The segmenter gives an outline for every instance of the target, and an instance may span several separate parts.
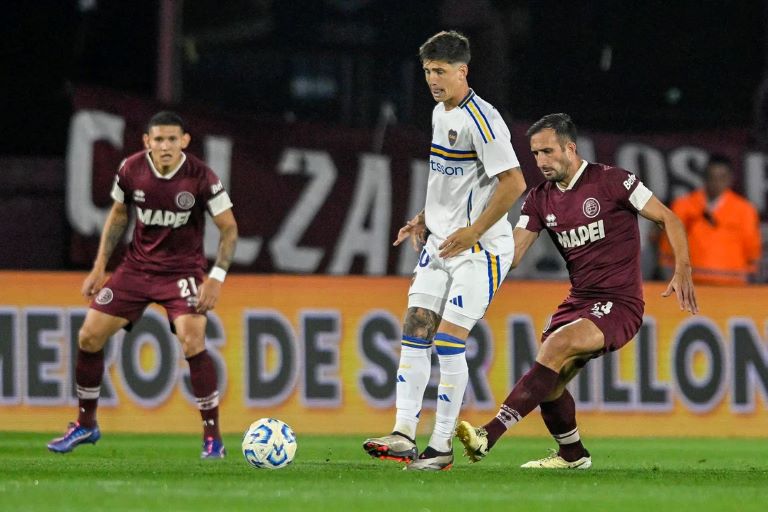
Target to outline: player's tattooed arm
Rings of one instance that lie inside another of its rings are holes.
[[[412,307],[408,309],[404,323],[404,335],[411,336],[427,340],[431,340],[435,335],[441,319],[438,314],[428,309],[416,307]]]
[[[218,267],[226,271],[230,267],[235,251],[238,235],[238,231],[237,224],[231,209],[223,212],[213,218],[214,222],[219,230],[220,236],[216,260],[214,266]]]
[[[231,209],[229,209],[216,215],[213,220],[219,231],[220,237],[217,256],[214,266],[225,271],[229,269],[234,255],[238,234],[237,225]],[[200,288],[198,303],[196,309],[199,313],[204,313],[213,309],[216,305],[220,294],[223,281],[215,277],[208,277]]]
[[[128,210],[126,204],[115,201],[111,209],[103,229],[97,256],[94,267],[98,266],[105,268],[116,247],[119,245],[128,226]]]
[[[84,281],[81,288],[81,292],[84,297],[89,300],[98,292],[105,280],[106,267],[111,256],[117,246],[121,241],[128,225],[128,211],[127,206],[123,203],[115,201],[110,211],[103,229],[96,258],[93,267],[91,271]]]

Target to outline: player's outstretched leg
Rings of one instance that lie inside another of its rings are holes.
[[[464,455],[469,458],[470,463],[474,463],[479,461],[487,455],[489,450],[487,431],[482,427],[475,427],[466,421],[461,421],[457,427],[455,432],[464,447]]]
[[[99,428],[97,424],[90,428],[84,427],[77,422],[70,422],[67,430],[63,436],[54,439],[46,445],[51,452],[62,453],[67,453],[71,451],[80,444],[94,444],[100,439],[101,435]]]
[[[376,438],[369,438],[363,444],[363,449],[372,457],[386,460],[390,460],[398,462],[403,462],[407,464],[413,462],[417,456],[417,448],[414,440],[399,432],[395,431],[392,434]]]

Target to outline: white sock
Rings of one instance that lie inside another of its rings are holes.
[[[428,445],[440,452],[446,452],[451,450],[454,431],[458,418],[468,380],[468,369],[465,352],[457,354],[445,355],[439,355],[440,367],[440,383],[438,387],[438,396],[435,426]]]
[[[413,348],[405,345],[401,347],[400,364],[397,374],[396,399],[396,420],[393,430],[415,439],[424,393],[430,377],[431,369],[431,347],[428,343],[425,348]]]

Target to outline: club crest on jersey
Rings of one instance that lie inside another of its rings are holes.
[[[145,194],[143,190],[138,189],[133,192],[133,201],[136,202],[145,202]]]
[[[600,210],[600,205],[598,201],[594,198],[589,197],[585,200],[583,204],[583,212],[586,217],[590,218],[594,218],[599,214]]]
[[[113,292],[110,288],[105,287],[100,290],[95,299],[95,302],[100,305],[104,305],[108,304],[112,301],[114,297]]]
[[[456,143],[457,139],[457,132],[452,129],[448,131],[448,140],[451,146],[452,146]]]
[[[186,191],[182,191],[176,195],[175,201],[177,206],[182,209],[188,210],[188,209],[192,208],[195,203],[195,199],[194,195]]]

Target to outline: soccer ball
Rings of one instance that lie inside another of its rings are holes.
[[[295,455],[297,444],[295,435],[290,426],[280,420],[272,418],[261,418],[251,424],[244,435],[242,443],[242,452],[247,462],[254,468],[279,469],[284,467],[291,463]]]

